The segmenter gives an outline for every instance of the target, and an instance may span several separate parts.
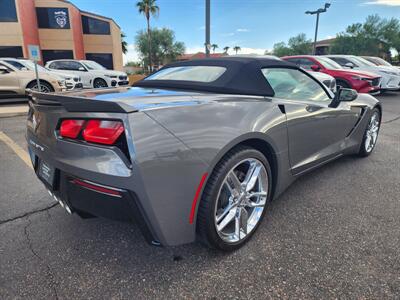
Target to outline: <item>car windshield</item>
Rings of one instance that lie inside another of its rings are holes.
[[[216,80],[226,71],[226,67],[214,66],[183,66],[181,67],[172,67],[164,69],[146,78],[146,80],[176,80],[183,81],[206,82],[212,82]]]
[[[332,60],[328,58],[324,57],[314,57],[316,60],[326,68],[329,69],[343,69],[343,67],[339,65],[339,64]]]
[[[82,62],[85,66],[86,67],[90,70],[106,70],[106,68],[98,63],[94,61],[82,61]]]
[[[389,66],[393,66],[390,63],[381,58],[377,57],[372,57],[367,59],[377,64],[378,65]]]
[[[23,68],[25,68],[29,70],[34,70],[34,64],[32,61],[28,60],[3,60],[7,63],[11,65],[19,70],[23,70]],[[43,67],[39,65],[37,65],[39,73],[40,72],[47,72],[47,70]]]
[[[370,66],[376,67],[376,65],[369,61],[363,58],[359,57],[353,57],[350,59],[354,60],[359,66],[371,67]]]

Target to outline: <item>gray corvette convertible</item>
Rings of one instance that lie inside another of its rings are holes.
[[[136,222],[149,242],[155,245],[177,245],[198,240],[211,247],[229,251],[242,246],[252,235],[260,224],[271,200],[277,197],[299,176],[339,157],[351,154],[366,157],[372,152],[376,144],[381,120],[381,105],[374,97],[343,88],[334,94],[311,75],[294,65],[277,59],[231,57],[182,62],[169,65],[131,87],[50,94],[32,93],[27,128],[27,140],[34,170],[49,192],[69,213],[75,213],[84,218],[99,217]]]

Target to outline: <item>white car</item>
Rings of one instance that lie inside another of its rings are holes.
[[[335,93],[337,88],[336,84],[336,80],[333,76],[323,73],[319,72],[315,72],[306,70],[306,71],[321,82],[327,87],[334,93]]]
[[[42,67],[42,66],[38,65],[38,72],[56,76],[61,77],[65,82],[66,89],[69,90],[81,88],[83,87],[82,84],[80,77],[76,75],[68,73],[60,73],[52,71]],[[25,70],[34,71],[34,63],[31,61],[26,59],[6,58],[0,58],[0,60],[5,62],[19,70]]]
[[[88,60],[78,60],[64,59],[62,60],[56,60],[50,61],[46,63],[46,68],[56,72],[67,72],[75,74],[81,77],[84,88],[101,88],[110,87],[125,86],[129,84],[128,78],[126,73],[118,71],[109,70],[104,67],[98,63],[94,61]]]
[[[361,57],[349,55],[327,55],[325,56],[333,60],[343,67],[354,69],[362,71],[366,71],[374,73],[380,75],[382,79],[380,84],[381,90],[398,90],[400,86],[400,70],[393,67],[387,66],[378,66],[365,59]]]

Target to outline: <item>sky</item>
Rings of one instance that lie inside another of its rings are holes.
[[[315,16],[306,15],[304,12],[308,10],[315,10],[324,6],[324,2],[330,2],[331,6],[328,11],[320,16],[318,39],[322,39],[334,37],[336,33],[344,31],[348,25],[358,22],[363,22],[368,15],[375,14],[385,18],[400,18],[400,0],[333,0],[329,1],[307,0],[211,0],[211,43],[219,46],[216,52],[221,51],[226,46],[232,47],[241,46],[240,54],[248,54],[252,53],[263,54],[265,50],[271,50],[275,43],[285,41],[299,33],[304,33],[313,40],[315,27]],[[161,12],[158,17],[151,19],[151,26],[160,28],[165,27],[171,29],[175,32],[176,40],[184,42],[187,53],[195,53],[199,51],[204,51],[205,32],[204,28],[205,20],[205,0],[156,0]],[[135,36],[138,31],[146,28],[146,21],[143,15],[139,14],[135,6],[137,0],[69,0],[81,9],[109,17],[116,21],[127,36],[126,40],[129,45],[129,52],[124,57],[124,62],[139,60],[135,47]],[[230,54],[234,52],[230,49]]]

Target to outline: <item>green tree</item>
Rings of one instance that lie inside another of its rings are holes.
[[[233,47],[233,49],[234,50],[237,55],[238,53],[241,49],[241,47],[240,46],[237,46]]]
[[[231,48],[227,46],[223,48],[225,54],[227,54],[229,49]]]
[[[292,49],[291,49],[287,46],[285,42],[278,42],[280,43],[275,43],[273,46],[272,54],[279,57],[290,55],[294,54],[293,53]]]
[[[151,29],[151,53],[149,50],[149,44],[147,40],[148,34],[143,30],[138,32],[135,38],[135,44],[141,58],[145,66],[149,66],[149,59],[156,65],[163,65],[173,61],[180,55],[182,55],[185,51],[185,47],[184,43],[175,41],[175,35],[173,31],[164,27],[163,29]],[[151,59],[149,56],[149,51],[151,54]]]
[[[128,52],[128,44],[125,40],[126,36],[122,31],[121,35],[121,39],[122,53],[125,54]]]
[[[377,56],[381,56],[385,53],[389,53],[390,49],[393,48],[400,51],[400,21],[394,18],[390,19],[381,18],[377,15],[371,15],[366,18],[365,23],[355,23],[347,27],[345,31],[337,34],[336,38],[330,49],[331,53],[340,54],[366,55]]]
[[[312,51],[312,43],[310,39],[307,39],[306,35],[303,33],[301,33],[296,36],[289,39],[287,45],[285,42],[281,42],[274,44],[272,52],[273,55],[280,57],[290,55],[303,55],[310,54]]]
[[[218,45],[216,44],[212,44],[211,47],[213,49],[213,53],[215,53],[215,51],[218,47]]]
[[[151,73],[152,69],[151,47],[152,49],[151,38],[150,17],[153,16],[153,17],[158,16],[160,8],[156,5],[156,0],[143,0],[136,3],[136,7],[137,7],[139,13],[144,15],[146,19],[147,23],[147,29],[148,51],[148,63],[150,71]]]

